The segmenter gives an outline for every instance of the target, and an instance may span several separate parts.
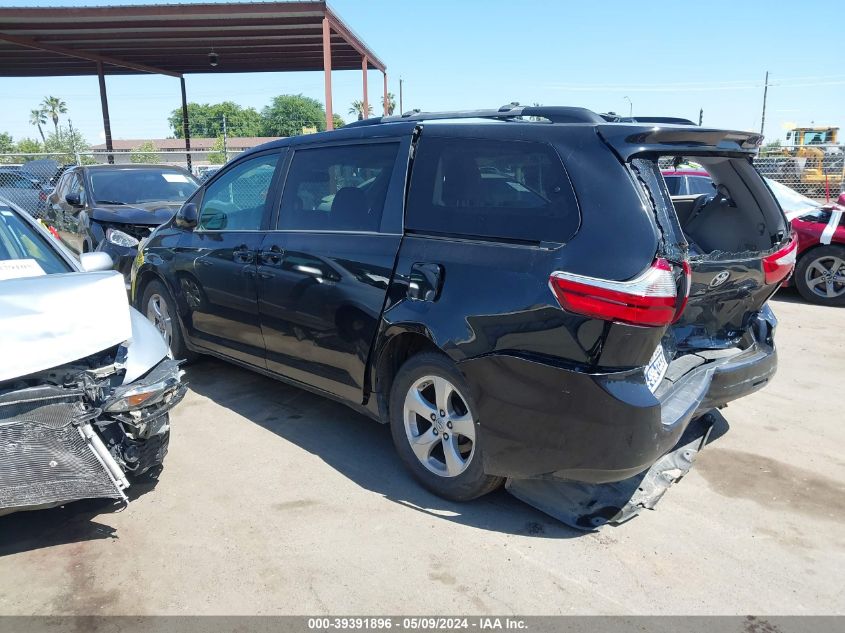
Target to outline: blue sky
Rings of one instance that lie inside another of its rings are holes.
[[[789,124],[845,125],[845,37],[841,34],[842,0],[758,1],[657,2],[604,0],[595,2],[468,0],[431,0],[426,2],[333,0],[330,4],[388,65],[389,89],[398,95],[398,77],[404,78],[404,107],[428,110],[494,107],[510,102],[584,106],[599,111],[628,112],[630,99],[634,114],[679,116],[695,119],[703,107],[704,125],[759,130],[764,73],[771,71],[765,134],[770,139],[781,137]],[[94,144],[103,138],[96,77],[66,78],[0,78],[0,129],[17,137],[38,135],[28,123],[28,113],[48,93],[66,100],[73,123]],[[167,115],[179,105],[179,80],[155,75],[107,78],[114,138],[168,137]],[[266,73],[237,75],[191,75],[186,78],[188,99],[201,102],[231,101],[260,109],[279,93],[301,93],[323,101],[323,73]],[[361,71],[333,72],[334,110],[347,119],[350,102],[361,97]],[[3,0],[4,6],[70,6],[107,4],[103,2],[51,2]],[[379,101],[382,85],[380,72],[370,71],[370,103]],[[144,4],[138,1],[108,4]]]

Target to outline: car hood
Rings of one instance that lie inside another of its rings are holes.
[[[56,274],[0,281],[0,348],[4,352],[0,367],[0,381],[21,377],[75,361],[123,343],[128,346],[124,384],[130,382],[145,373],[168,354],[167,346],[155,328],[129,305],[122,275],[113,270],[104,272]]]
[[[89,215],[95,220],[112,223],[147,225],[159,225],[169,221],[182,205],[183,202],[159,201],[140,203],[129,205],[113,205],[96,203]]]

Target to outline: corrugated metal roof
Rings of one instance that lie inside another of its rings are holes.
[[[322,24],[325,17],[331,26],[331,57],[333,70],[361,69],[363,56],[367,56],[369,68],[385,70],[385,65],[376,55],[333,11],[324,0],[211,4],[173,4],[30,8],[0,7],[0,76],[59,76],[96,74],[96,62],[103,61],[108,74],[129,74],[145,72],[160,72],[173,75],[216,72],[306,71],[323,69]],[[209,55],[216,52],[218,62],[216,68],[210,65]]]

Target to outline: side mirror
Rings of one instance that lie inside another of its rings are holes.
[[[70,205],[74,207],[82,207],[83,205],[80,194],[78,193],[70,193],[65,196],[65,201]]]
[[[175,217],[175,225],[180,228],[189,229],[196,227],[198,219],[198,211],[195,203],[189,202],[181,207]]]
[[[114,264],[110,254],[103,252],[85,252],[80,255],[80,262],[83,272],[92,272],[109,270],[113,268]]]

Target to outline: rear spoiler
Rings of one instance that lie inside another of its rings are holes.
[[[670,125],[650,126],[612,123],[597,126],[598,134],[626,161],[635,155],[648,153],[686,155],[690,156],[711,154],[745,156],[754,156],[763,140],[762,135],[756,133],[715,129],[684,125]]]

